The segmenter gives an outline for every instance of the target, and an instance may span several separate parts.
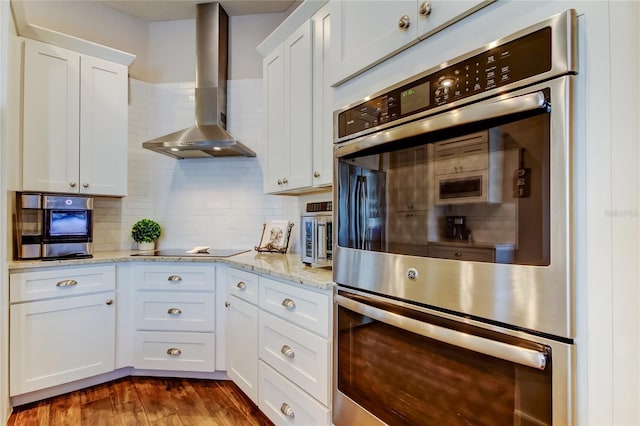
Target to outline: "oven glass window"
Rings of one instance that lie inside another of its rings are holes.
[[[339,306],[338,319],[337,389],[342,393],[381,420],[389,424],[418,425],[550,425],[552,421],[552,383],[550,361],[544,370],[528,367],[437,341],[384,323]]]
[[[550,135],[550,113],[544,112],[508,118],[492,122],[412,137],[338,159],[338,214],[337,244],[343,247],[382,252],[430,257],[530,265],[549,265],[550,259]]]
[[[84,236],[88,235],[89,229],[89,212],[85,210],[81,211],[51,211],[50,218],[49,235],[54,237],[63,236]]]

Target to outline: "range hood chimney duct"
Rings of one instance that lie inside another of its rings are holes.
[[[255,157],[256,153],[242,144],[226,130],[226,101],[228,53],[228,16],[218,3],[197,4],[196,29],[196,53],[195,126],[166,135],[143,143],[144,148],[179,159],[237,156]]]

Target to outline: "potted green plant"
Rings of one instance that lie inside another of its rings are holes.
[[[131,233],[132,238],[138,243],[138,250],[153,250],[155,247],[155,241],[161,236],[161,228],[158,223],[150,219],[145,218],[140,220],[133,225]]]

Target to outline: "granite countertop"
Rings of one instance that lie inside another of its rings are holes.
[[[329,289],[333,287],[331,268],[314,268],[306,266],[302,263],[299,254],[259,253],[250,251],[233,256],[223,258],[203,257],[181,257],[145,256],[136,251],[95,252],[92,258],[61,260],[38,260],[10,261],[8,265],[10,271],[15,272],[50,267],[129,262],[166,262],[223,263],[236,268],[258,273],[277,278],[321,289]]]

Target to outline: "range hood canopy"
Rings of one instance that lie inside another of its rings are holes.
[[[196,29],[196,51],[195,126],[166,135],[143,143],[144,148],[178,159],[238,156],[255,157],[256,153],[242,144],[226,130],[226,100],[228,45],[228,16],[222,7],[217,3],[197,4]]]

